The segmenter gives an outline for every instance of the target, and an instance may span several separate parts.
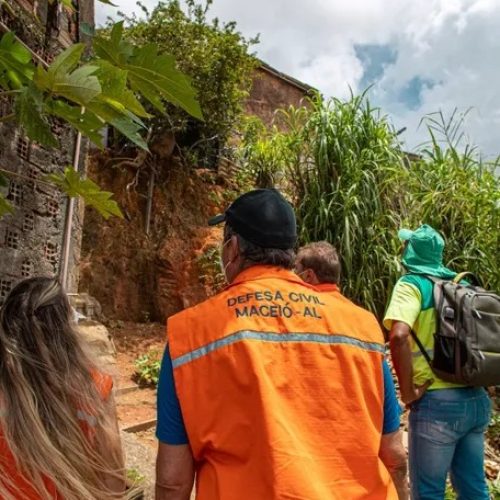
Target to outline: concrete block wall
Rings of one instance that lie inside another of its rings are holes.
[[[36,275],[58,275],[60,266],[65,217],[68,201],[59,191],[43,181],[47,174],[63,171],[65,167],[72,164],[76,137],[76,131],[56,119],[52,124],[52,131],[59,140],[61,147],[48,149],[33,143],[11,122],[0,123],[0,169],[7,171],[8,186],[0,189],[14,207],[15,212],[0,219],[0,305],[12,287],[21,279]],[[47,0],[33,3],[28,0],[15,0],[11,5],[15,13],[14,17],[0,7],[0,21],[10,29],[25,43],[49,64],[57,54],[73,41],[79,41],[78,22],[93,24],[93,0],[81,0],[76,5],[76,12],[80,11],[80,16],[60,11],[57,24],[48,21],[47,13],[49,9]],[[70,262],[69,292],[77,291],[78,269],[83,221],[83,211],[81,203],[77,202],[74,213]],[[0,103],[0,117],[12,114],[12,102],[4,98]],[[83,140],[79,169],[84,170],[87,145]],[[34,8],[42,23],[34,22]],[[45,31],[39,27],[45,25]]]

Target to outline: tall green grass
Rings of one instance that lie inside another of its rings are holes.
[[[340,250],[343,270],[342,289],[347,296],[381,316],[392,288],[401,273],[397,232],[401,226],[415,227],[422,223],[430,224],[443,233],[448,243],[446,262],[458,270],[471,270],[477,273],[492,287],[500,290],[499,249],[500,199],[499,182],[492,172],[495,165],[485,164],[476,149],[464,143],[464,137],[461,133],[462,119],[454,115],[448,122],[441,114],[428,116],[423,123],[429,133],[429,142],[422,147],[418,155],[409,156],[402,148],[395,130],[379,109],[373,107],[363,93],[345,101],[334,98],[325,100],[318,94],[303,107],[282,111],[280,118],[285,124],[285,133],[274,129],[244,141],[249,166],[261,172],[267,167],[266,180],[277,178],[277,170],[284,172],[287,178],[282,184],[295,201],[301,243],[326,239]]]

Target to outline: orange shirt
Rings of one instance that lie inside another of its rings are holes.
[[[39,494],[23,475],[15,462],[15,459],[8,447],[0,426],[0,468],[9,479],[18,488],[11,493],[21,493],[23,496],[19,499],[26,500],[41,500],[42,498]],[[103,374],[97,371],[93,371],[92,375],[101,398],[105,400],[109,397],[113,385],[112,378],[108,375]],[[80,424],[85,435],[92,439],[95,425],[95,416],[93,416],[91,411],[78,410],[77,414]],[[58,500],[63,499],[58,493],[54,484],[50,478],[43,478],[44,484],[51,498]]]

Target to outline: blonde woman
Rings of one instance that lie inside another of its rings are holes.
[[[60,285],[54,279],[38,277],[25,280],[17,285],[8,296],[0,312],[0,499],[56,499],[73,500],[92,499],[105,500],[125,497],[125,485],[122,453],[112,395],[112,381],[110,377],[98,371],[82,346],[81,341],[71,322],[71,307]]]

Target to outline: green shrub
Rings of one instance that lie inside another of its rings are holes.
[[[253,71],[258,61],[250,54],[251,47],[258,42],[257,38],[247,39],[242,36],[234,22],[222,23],[216,18],[209,20],[208,12],[213,0],[208,0],[203,4],[190,0],[183,2],[186,10],[182,9],[179,0],[167,0],[159,3],[151,13],[142,5],[146,19],[126,18],[127,27],[125,33],[127,38],[135,43],[152,43],[161,51],[167,52],[173,56],[181,70],[191,77],[191,82],[196,91],[205,118],[204,122],[193,120],[184,112],[173,106],[167,108],[168,118],[157,115],[152,124],[153,135],[160,134],[166,130],[174,132],[186,162],[195,165],[214,166],[220,152],[226,145],[228,139],[237,127],[242,114],[244,101],[251,87]]]
[[[161,364],[160,353],[155,350],[141,356],[135,361],[136,375],[138,383],[146,385],[152,385],[156,386],[158,383]]]
[[[133,485],[137,485],[144,482],[146,478],[145,477],[144,475],[140,473],[137,469],[133,468],[128,468],[126,472],[127,478]]]
[[[197,261],[200,271],[200,281],[215,294],[222,289],[226,282],[225,277],[220,264],[220,251],[219,246],[210,246],[199,256]]]

